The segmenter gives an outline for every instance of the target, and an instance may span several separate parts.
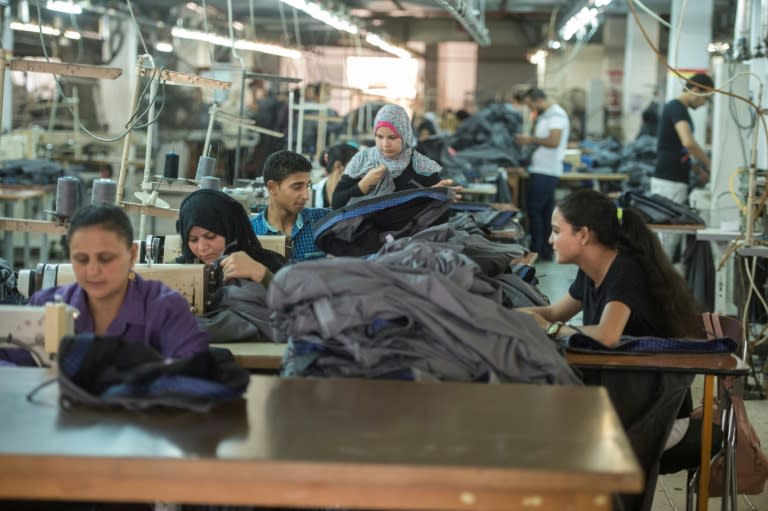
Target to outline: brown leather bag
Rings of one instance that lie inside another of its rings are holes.
[[[762,451],[761,444],[754,429],[749,421],[742,397],[731,395],[736,431],[735,464],[737,493],[742,494],[754,495],[762,493],[763,489],[768,478],[768,459]],[[723,475],[725,468],[725,461],[721,452],[711,463],[710,487],[709,491],[711,497],[720,497],[723,493]]]
[[[752,495],[761,494],[768,478],[768,459],[762,450],[760,441],[753,427],[749,421],[743,399],[734,390],[737,381],[732,377],[725,377],[720,379],[720,391],[725,393],[730,398],[735,426],[735,473],[737,493]],[[708,338],[722,337],[728,335],[741,346],[741,355],[746,348],[741,327],[733,318],[721,317],[715,313],[704,313],[705,328]],[[720,452],[711,463],[709,492],[711,497],[721,497],[723,493],[723,486],[725,467],[724,453]],[[722,323],[726,325],[725,330]]]

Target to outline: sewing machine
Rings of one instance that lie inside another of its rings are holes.
[[[180,235],[150,235],[144,240],[139,240],[135,241],[139,246],[139,261],[143,263],[149,261],[152,263],[168,263],[175,262],[177,258],[182,255]],[[265,235],[257,237],[263,248],[285,255],[285,235]]]
[[[220,282],[212,266],[200,264],[135,264],[134,271],[146,279],[159,280],[180,293],[188,302],[193,312],[199,315],[207,311],[209,301]],[[23,270],[19,271],[18,288],[22,294],[29,296],[39,290],[72,283],[76,280],[71,264],[41,264],[34,270]]]
[[[33,356],[41,366],[49,366],[51,362],[51,354],[56,353],[62,337],[74,334],[74,322],[78,311],[71,306],[61,303],[49,303],[43,306],[30,306],[0,305],[0,336],[0,348],[17,348],[22,347],[31,351]]]

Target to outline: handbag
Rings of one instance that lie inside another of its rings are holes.
[[[733,390],[736,383],[735,377],[726,377],[721,379],[722,392],[726,392],[731,402],[731,419],[735,425],[735,465],[734,469],[735,475],[736,493],[741,494],[753,495],[762,493],[763,489],[768,478],[768,457],[763,453],[760,441],[754,429],[749,420],[743,399]],[[726,453],[722,450],[712,461],[710,467],[710,476],[709,493],[711,497],[723,497],[723,484],[726,467]],[[705,314],[705,322],[708,338],[716,337],[721,338],[724,334],[720,318],[715,314]],[[743,339],[733,339],[743,343]]]

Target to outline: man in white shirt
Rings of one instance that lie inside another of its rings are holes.
[[[557,104],[550,101],[542,89],[532,88],[525,93],[525,102],[531,110],[537,114],[532,135],[516,135],[517,144],[533,144],[537,146],[532,156],[528,171],[529,177],[527,185],[526,208],[531,239],[530,250],[538,253],[541,260],[552,261],[552,249],[548,242],[551,231],[551,216],[555,203],[555,190],[560,177],[563,172],[563,161],[569,134],[570,123],[567,113]]]

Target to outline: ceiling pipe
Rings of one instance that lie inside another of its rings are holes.
[[[446,9],[464,28],[479,46],[489,46],[491,42],[489,31],[485,25],[485,0],[469,0],[469,3],[462,0],[437,0],[437,3]]]

